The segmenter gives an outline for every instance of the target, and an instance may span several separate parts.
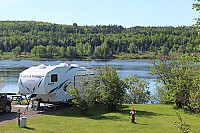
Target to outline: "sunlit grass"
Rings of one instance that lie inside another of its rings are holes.
[[[171,133],[178,132],[178,129],[174,127],[174,121],[178,120],[175,112],[179,112],[183,119],[183,121],[190,125],[193,130],[200,132],[200,125],[199,127],[200,119],[192,114],[183,112],[182,110],[175,110],[173,105],[169,105],[151,104],[137,104],[135,105],[123,105],[123,107],[118,107],[118,111],[110,113],[106,111],[106,107],[101,105],[98,106],[84,115],[81,115],[78,110],[74,109],[70,109],[66,111],[51,114],[47,115],[42,115],[41,117],[33,118],[28,118],[27,124],[27,128],[19,128],[16,121],[14,122],[10,122],[6,125],[0,126],[0,131],[9,132],[95,132],[99,133],[106,132],[127,132],[150,133],[154,133],[167,132]],[[130,116],[130,111],[133,107],[136,111],[136,124],[131,123]]]

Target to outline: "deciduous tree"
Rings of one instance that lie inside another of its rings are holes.
[[[16,48],[12,50],[12,52],[14,56],[18,56],[21,55],[21,48],[19,47],[14,47]]]
[[[69,93],[74,97],[74,100],[71,101],[73,102],[75,106],[79,108],[82,114],[85,114],[89,109],[95,105],[96,104],[94,104],[97,98],[99,97],[100,93],[100,87],[99,82],[95,82],[96,78],[93,76],[88,75],[84,76],[80,75],[77,75],[76,78],[77,80],[73,83],[69,85],[69,90],[66,92]]]
[[[123,102],[124,97],[126,92],[125,88],[125,84],[123,80],[120,79],[116,71],[116,68],[114,68],[110,66],[106,66],[105,68],[100,68],[96,69],[98,72],[97,78],[100,82],[100,87],[102,92],[102,98],[107,105],[108,106],[108,110],[112,111],[116,110],[117,105]]]
[[[124,80],[127,87],[127,92],[128,92],[126,101],[130,102],[128,103],[140,104],[144,104],[149,102],[150,101],[150,97],[149,84],[147,81],[141,79],[141,77],[137,75],[131,75],[127,77]]]
[[[180,108],[184,108],[193,111],[199,112],[200,110],[200,83],[199,85],[200,77],[200,66],[196,63],[200,61],[198,59],[197,61],[197,56],[184,56],[178,59],[170,60],[163,58],[159,61],[153,61],[153,69],[151,72],[152,75],[156,76],[158,84],[163,84],[158,87],[159,102],[163,103],[176,103],[177,107]]]

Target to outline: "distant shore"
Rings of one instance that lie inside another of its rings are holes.
[[[130,54],[124,53],[120,53],[116,55],[112,55],[112,56],[105,59],[102,59],[90,57],[85,56],[81,57],[76,57],[72,58],[68,57],[64,58],[60,57],[61,58],[57,57],[49,58],[44,57],[44,58],[36,56],[35,58],[34,56],[29,53],[24,54],[23,51],[21,55],[17,56],[13,56],[12,53],[13,52],[7,52],[2,55],[0,55],[0,60],[39,60],[43,61],[47,60],[51,61],[58,60],[75,60],[82,61],[80,60],[89,61],[93,60],[97,61],[101,61],[116,60],[157,60],[164,55],[159,54],[155,55],[156,54],[152,52],[148,52],[139,54],[128,53]],[[173,52],[166,56],[173,57],[179,57],[183,54],[180,53],[177,53]]]

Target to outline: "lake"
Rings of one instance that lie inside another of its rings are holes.
[[[89,61],[80,61],[74,60],[69,62],[71,62],[71,64],[78,64],[87,68],[90,69],[94,67],[102,67],[106,65],[110,65],[116,67],[117,69],[117,71],[121,79],[122,79],[126,76],[130,75],[131,74],[136,74],[141,76],[143,80],[144,79],[145,79],[151,84],[149,85],[151,94],[154,94],[155,90],[154,83],[155,85],[154,77],[150,76],[148,76],[150,71],[150,66],[152,66],[151,61],[147,60],[119,60],[101,61],[93,61],[95,60]],[[3,92],[12,92],[17,93],[18,89],[18,78],[20,73],[24,70],[32,66],[34,66],[38,64],[53,65],[57,65],[61,63],[65,63],[69,61],[65,60],[67,61],[59,61],[61,60],[55,61],[43,61],[23,60],[17,61],[11,60],[1,60],[0,63],[0,77],[3,77],[4,79],[4,86],[0,91]]]

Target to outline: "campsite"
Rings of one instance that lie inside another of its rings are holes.
[[[85,0],[77,0],[73,1],[63,0],[59,1],[51,0],[0,0],[0,117],[0,133],[14,132],[37,133],[73,133],[77,132],[90,133],[166,133],[200,133],[200,44],[200,19],[199,15],[200,11],[200,0],[171,0],[165,1],[155,0],[151,1],[129,0],[103,0],[99,1]]]
[[[43,103],[40,110],[31,109],[26,100],[23,100],[19,106],[19,102],[15,101],[12,102],[12,112],[4,114],[2,112],[0,115],[0,131],[9,132],[136,132],[140,133],[145,132],[158,132],[158,133],[163,131],[170,132],[177,132],[180,130],[176,126],[176,122],[180,122],[178,115],[177,117],[177,113],[181,116],[182,122],[188,124],[191,130],[198,131],[200,130],[198,123],[200,122],[198,115],[185,111],[182,109],[178,109],[175,105],[153,104],[124,104],[118,105],[116,111],[108,111],[106,105],[102,103],[98,103],[90,109],[84,114],[81,113],[79,109],[74,106],[67,104],[63,106],[51,106],[47,108],[45,103]],[[19,79],[25,75],[24,78],[34,83],[33,87],[28,86],[31,88],[38,87],[42,76],[33,76],[34,80],[35,78],[39,81],[33,81],[28,78],[32,78],[32,76],[27,76],[27,70],[36,69],[40,69],[45,67],[45,65],[39,65],[32,67],[28,68],[23,72],[19,75]],[[23,116],[28,118],[25,129],[18,127],[18,123],[17,119],[18,115],[18,110],[19,108]],[[136,110],[135,119],[135,123],[131,123],[131,116],[130,112],[132,108]],[[63,68],[67,71],[70,69],[66,64],[62,64],[54,67]],[[21,82],[19,82],[18,86],[21,86]],[[37,74],[28,74],[31,75],[39,75]],[[76,64],[71,66],[76,66],[79,68]],[[61,83],[62,84],[65,79],[63,79]],[[27,89],[25,88],[22,87],[22,89]],[[44,73],[40,73],[40,75]]]
[[[129,132],[148,133],[152,133],[152,132],[156,133],[165,132],[174,133],[179,131],[174,125],[174,121],[178,121],[178,118],[175,112],[179,112],[184,122],[190,125],[193,130],[200,132],[199,122],[200,124],[200,119],[193,114],[184,112],[183,110],[177,110],[173,105],[147,104],[138,104],[134,105],[127,104],[120,106],[118,111],[110,113],[106,111],[106,107],[101,105],[98,106],[91,110],[85,115],[81,115],[79,111],[73,108],[69,108],[63,109],[63,108],[56,110],[49,110],[38,112],[33,113],[31,110],[28,115],[27,128],[19,128],[17,124],[16,116],[15,115],[17,110],[12,111],[12,113],[6,115],[10,116],[2,120],[2,116],[5,118],[5,114],[0,114],[0,131],[9,132],[95,132],[99,133],[104,132]],[[136,111],[136,124],[131,123],[130,116],[130,111],[133,107]],[[34,115],[36,117],[30,117]]]

